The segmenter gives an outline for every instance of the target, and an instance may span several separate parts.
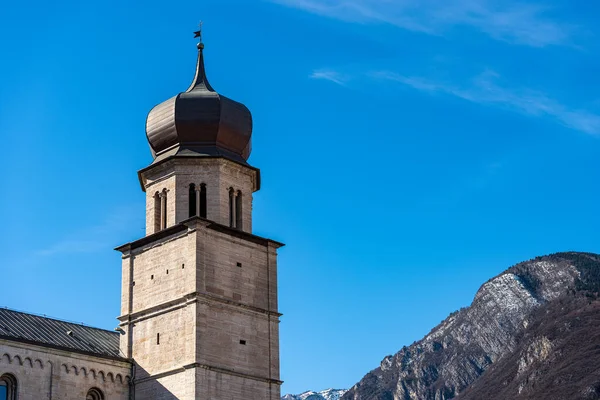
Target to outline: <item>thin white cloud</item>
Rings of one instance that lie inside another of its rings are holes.
[[[474,103],[498,105],[503,106],[523,114],[541,117],[551,117],[565,126],[592,135],[600,135],[600,115],[586,110],[570,107],[552,98],[544,93],[526,88],[512,88],[498,84],[499,76],[492,71],[486,71],[472,79],[468,84],[460,86],[436,81],[421,77],[407,76],[388,71],[378,71],[368,74],[373,78],[396,82],[424,92],[435,93],[445,93]]]
[[[269,0],[276,3],[324,16],[357,23],[382,23],[394,25],[408,30],[441,35],[453,27],[466,26],[480,31],[498,40],[537,47],[552,45],[568,45],[575,27],[553,19],[550,15],[551,9],[546,6],[523,1],[519,2],[508,0]]]
[[[34,254],[41,256],[53,256],[59,254],[91,253],[96,251],[105,250],[104,242],[91,240],[79,239],[64,239],[64,240],[54,243],[48,247],[39,250]]]
[[[34,252],[35,255],[45,257],[68,254],[87,253],[92,253],[100,251],[104,251],[120,244],[121,236],[131,231],[131,226],[140,227],[140,232],[143,225],[143,215],[138,212],[139,204],[134,207],[129,207],[113,211],[107,215],[96,225],[89,226],[50,244],[46,247],[40,249]]]
[[[313,71],[309,77],[313,79],[318,79],[327,80],[342,86],[346,84],[348,80],[348,76],[337,71],[333,70],[325,70],[317,70]]]

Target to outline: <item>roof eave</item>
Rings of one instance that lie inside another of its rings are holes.
[[[202,222],[208,228],[216,231],[228,233],[233,236],[247,240],[262,245],[271,245],[277,248],[285,246],[285,244],[277,241],[259,236],[230,227],[198,216],[193,216],[177,224],[153,234],[147,236],[132,242],[127,243],[115,248],[115,250],[124,253],[154,242],[172,235],[186,231],[190,229],[190,225],[196,222]]]
[[[193,156],[188,155],[182,156],[175,154],[158,161],[156,161],[146,167],[141,169],[137,172],[142,191],[145,192],[145,184],[144,173],[150,170],[159,165],[161,165],[171,160],[178,159],[224,159],[255,171],[256,175],[255,186],[254,191],[260,190],[261,186],[261,178],[260,169],[252,166],[247,163],[243,163],[224,156],[203,155]]]
[[[88,351],[53,344],[49,343],[20,338],[10,336],[2,335],[0,333],[0,340],[3,340],[15,342],[40,346],[68,352],[74,352],[80,354],[111,360],[124,362],[131,363],[132,361],[124,357],[110,355],[102,353],[96,353]]]

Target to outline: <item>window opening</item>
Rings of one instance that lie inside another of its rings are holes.
[[[154,196],[154,232],[158,232],[161,228],[161,204],[160,195],[157,191]]]
[[[207,195],[206,184],[202,183],[200,186],[200,191],[199,195],[200,199],[199,204],[200,202],[199,211],[199,216],[203,218],[207,218]]]
[[[238,190],[236,198],[235,196],[236,217],[236,228],[240,230],[242,230],[242,194],[240,190],[239,192]]]
[[[102,391],[99,390],[101,389],[93,388],[89,390],[86,396],[86,400],[104,400],[104,396],[102,392]]]
[[[197,215],[197,193],[195,183],[194,185],[193,183],[189,185],[189,217],[192,217]]]
[[[17,383],[16,379],[13,375],[9,374],[5,374],[0,377],[0,400],[16,400],[17,396]]]
[[[165,229],[167,225],[167,192],[165,188],[161,194],[161,229]]]
[[[235,217],[235,192],[232,187],[229,190],[229,205],[230,217],[229,226],[233,228],[235,225],[236,220]]]

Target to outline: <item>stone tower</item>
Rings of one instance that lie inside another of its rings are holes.
[[[154,161],[138,173],[142,189],[146,194],[146,236],[116,249],[122,253],[121,352],[134,361],[133,381],[136,399],[280,400],[279,359],[279,317],[277,299],[277,250],[282,244],[252,234],[252,196],[260,187],[260,171],[247,163],[251,148],[252,117],[245,106],[215,92],[206,78],[203,53],[204,45],[199,43],[196,75],[189,89],[152,108],[147,118],[146,131]]]

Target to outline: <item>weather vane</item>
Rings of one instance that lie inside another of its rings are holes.
[[[199,47],[203,47],[202,38],[202,31],[203,21],[200,21],[199,26],[199,30],[194,32],[194,38],[199,38],[198,48]]]

